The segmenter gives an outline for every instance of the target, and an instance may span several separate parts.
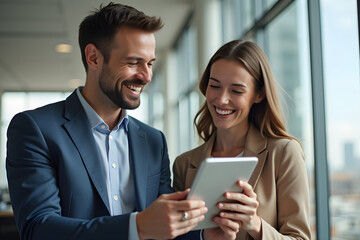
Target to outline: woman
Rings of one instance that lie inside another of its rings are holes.
[[[194,120],[199,136],[206,142],[198,147],[177,157],[173,166],[174,178],[174,189],[178,191],[190,188],[202,160],[208,157],[215,157],[256,156],[259,161],[248,183],[244,182],[237,183],[244,191],[236,193],[224,193],[227,199],[237,201],[234,203],[219,203],[220,215],[213,219],[221,228],[204,230],[203,235],[206,240],[209,233],[218,232],[219,236],[223,234],[229,237],[235,228],[225,228],[236,222],[240,228],[235,239],[310,239],[309,208],[309,191],[303,151],[298,140],[286,132],[281,106],[276,92],[277,86],[265,54],[256,43],[236,40],[224,45],[214,54],[206,68],[200,81],[199,88],[206,97],[206,101],[197,114]]]

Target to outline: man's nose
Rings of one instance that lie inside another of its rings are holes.
[[[147,83],[150,83],[152,78],[152,67],[147,65],[145,66],[143,66],[141,70],[141,79]]]

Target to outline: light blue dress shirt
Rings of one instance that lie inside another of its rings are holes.
[[[106,183],[111,215],[113,216],[128,213],[132,213],[130,216],[129,229],[129,240],[139,239],[138,236],[136,224],[136,213],[134,213],[135,207],[135,190],[129,154],[128,131],[128,126],[129,118],[125,109],[121,110],[121,115],[118,123],[111,131],[108,126],[89,104],[87,102],[81,94],[82,87],[77,88],[77,94],[82,105],[85,111],[90,124],[91,129],[101,157],[102,163],[105,167],[106,175]]]

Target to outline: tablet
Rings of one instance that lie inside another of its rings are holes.
[[[190,191],[186,199],[204,200],[209,211],[205,215],[205,219],[196,226],[193,230],[217,227],[219,226],[210,220],[215,216],[218,215],[220,211],[216,204],[219,202],[229,202],[224,196],[224,192],[239,192],[243,190],[235,183],[239,180],[248,181],[257,163],[258,159],[255,157],[234,157],[230,158],[207,158],[202,162],[196,175]]]

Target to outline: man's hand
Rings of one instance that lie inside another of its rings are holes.
[[[145,210],[137,214],[136,219],[138,234],[140,239],[171,239],[188,232],[195,227],[198,223],[204,219],[204,215],[207,211],[204,201],[194,200],[184,200],[189,192],[189,188],[186,191],[169,194],[163,194]],[[183,220],[184,212],[188,214],[187,220]]]

